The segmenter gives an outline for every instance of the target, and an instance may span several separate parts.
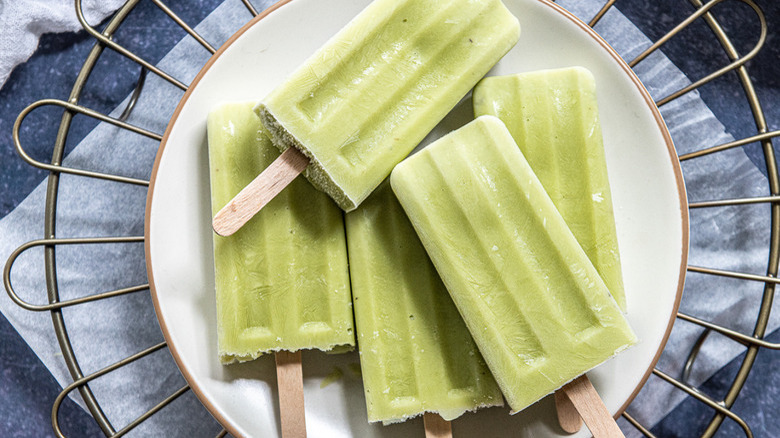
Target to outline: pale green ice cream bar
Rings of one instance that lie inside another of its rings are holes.
[[[519,22],[499,0],[375,0],[266,97],[256,108],[277,147],[283,150],[290,146],[296,147],[312,160],[304,173],[314,186],[326,192],[346,211],[351,211],[365,199],[458,102],[519,39]]]
[[[502,122],[493,116],[483,116],[437,141],[397,166],[391,174],[392,187],[438,271],[511,408],[519,411],[635,343],[636,337],[603,281],[574,237]]]
[[[353,321],[343,214],[328,196],[312,187],[305,179],[299,177],[233,236],[223,237],[213,234],[219,358],[224,363],[252,360],[265,353],[282,350],[318,349],[328,351],[354,347]],[[207,125],[208,135],[212,214],[215,213],[280,154],[264,132],[258,116],[252,111],[253,103],[230,103],[216,108],[209,115]]]
[[[475,116],[494,115],[503,121],[574,235],[596,268],[622,310],[627,310],[610,187],[597,105],[595,81],[591,72],[581,67],[574,67],[484,78],[475,88],[473,98]]]
[[[382,183],[358,209],[346,215],[348,249],[357,335],[369,422],[398,422],[428,412],[436,412],[448,421],[481,407],[504,405],[502,395],[449,295],[388,183]]]

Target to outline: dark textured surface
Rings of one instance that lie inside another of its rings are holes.
[[[5,216],[45,177],[45,173],[27,165],[12,151],[11,128],[17,114],[28,104],[43,98],[67,99],[74,80],[94,41],[83,32],[44,36],[33,58],[15,70],[0,93],[0,217]],[[36,437],[53,436],[50,422],[51,404],[61,388],[6,320],[0,316],[0,437]],[[734,410],[746,419],[758,437],[780,436],[777,402],[780,397],[780,352],[762,351]],[[150,2],[143,0],[121,28],[116,39],[152,62],[159,60],[185,33]],[[776,64],[780,58],[780,4],[771,0],[757,0],[766,12],[772,32],[765,48],[748,66],[772,130],[780,128],[780,67]],[[81,98],[82,105],[102,111],[113,109],[133,88],[139,71],[136,65],[115,53],[107,52],[101,59]],[[686,30],[662,49],[690,78],[697,78],[728,62],[708,28],[700,23]],[[755,126],[736,75],[732,73],[701,89],[701,96],[733,136],[739,138],[755,134]],[[649,36],[655,40],[694,9],[682,0],[645,1],[622,0],[617,6]],[[26,148],[37,159],[48,161],[62,111],[51,109],[37,112],[24,123],[22,138]],[[660,436],[686,437],[695,435],[712,416],[712,411],[692,399],[685,402],[652,431]],[[743,53],[755,42],[759,28],[743,23],[755,23],[750,10],[732,0],[716,7],[715,11]],[[67,400],[60,414],[61,424],[68,436],[103,436],[94,421],[72,402]],[[221,1],[217,0],[177,1],[167,2],[187,23],[196,24]],[[717,396],[724,394],[741,361],[739,357],[702,386],[705,392]],[[77,117],[69,134],[68,145],[76,145],[96,123],[84,117]],[[717,436],[742,436],[741,430],[732,421],[726,421]],[[751,157],[765,172],[760,149],[754,147],[748,150]],[[780,333],[775,333],[770,340],[780,343]]]

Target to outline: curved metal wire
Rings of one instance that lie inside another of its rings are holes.
[[[129,101],[127,105],[118,119],[120,122],[125,122],[132,112],[138,100],[143,89],[148,71],[146,68],[142,67],[140,73],[139,78],[134,89]]]
[[[743,56],[738,56],[729,64],[677,91],[655,102],[659,107],[721,76],[742,66],[747,62],[755,57],[762,47],[766,40],[768,29],[765,17],[762,10],[755,4],[753,0],[738,0],[751,7],[757,15],[760,22],[760,35],[756,44],[753,49]],[[708,13],[716,5],[727,0],[712,0],[705,5],[700,7],[691,15],[644,51],[629,63],[629,67],[634,67],[652,53],[656,51],[673,37],[697,19]]]
[[[31,304],[20,298],[13,288],[11,278],[11,272],[13,264],[20,255],[29,249],[42,246],[69,245],[143,242],[145,237],[138,237],[77,238],[65,239],[43,239],[27,242],[16,249],[10,256],[6,263],[3,274],[4,285],[9,296],[18,306],[30,311],[49,311],[123,295],[149,289],[149,284],[134,286],[96,294],[74,299],[41,305]]]
[[[75,103],[54,99],[43,99],[27,106],[19,115],[14,124],[12,134],[16,150],[23,160],[35,167],[52,172],[63,173],[102,179],[131,184],[148,186],[149,181],[98,172],[66,167],[53,163],[44,163],[36,160],[29,155],[22,146],[20,136],[21,125],[27,116],[36,109],[45,106],[51,105],[63,107],[70,114],[79,113],[147,137],[157,141],[163,140],[161,135],[108,116],[96,111],[80,106]]]
[[[700,391],[700,390],[677,380],[657,369],[652,373],[665,381],[689,394],[689,395],[713,409],[720,414],[733,420],[740,426],[747,437],[752,438],[753,434],[751,429],[743,419],[722,405],[722,403],[714,400]]]
[[[73,106],[65,105],[59,129],[53,147],[51,164],[44,166],[49,172],[45,204],[44,239],[56,239],[56,211],[60,172],[68,172],[61,165],[64,153],[67,136],[74,113],[79,111],[78,103],[79,97],[89,77],[105,47],[105,38],[110,39],[139,1],[129,0],[111,18],[90,51],[75,81],[67,102]],[[72,347],[63,315],[60,308],[50,310],[53,325],[64,360],[73,379],[77,381],[84,377],[77,358]],[[87,383],[78,387],[78,391],[93,418],[106,436],[115,437],[117,433]],[[56,254],[53,246],[44,246],[44,258],[47,292],[49,303],[59,303],[56,266]],[[129,184],[148,185],[148,182],[125,180],[121,177],[114,178],[110,175],[105,175],[107,179]],[[75,0],[76,12],[84,27],[89,27],[83,17],[80,0]],[[142,73],[133,95],[140,94],[146,74]],[[126,125],[123,120],[114,120],[107,116],[100,115],[107,118],[106,122],[111,123],[122,128]],[[60,430],[58,416],[52,416],[52,426],[55,431]],[[170,396],[154,409],[161,409],[173,400]],[[125,110],[128,117],[133,105],[133,97]],[[84,176],[103,178],[103,174],[92,175],[85,171]],[[156,73],[156,68],[149,69],[142,61],[141,67]],[[87,112],[91,117],[100,114]],[[142,418],[147,418],[150,410]],[[138,133],[145,135],[147,131]],[[185,30],[190,27],[185,24]],[[150,133],[158,137],[159,134]]]
[[[34,311],[49,311],[65,361],[74,380],[57,398],[52,409],[52,424],[57,436],[64,436],[59,424],[58,413],[62,401],[75,389],[79,391],[93,417],[107,436],[122,436],[189,390],[186,386],[175,392],[119,431],[115,431],[89,388],[89,382],[166,346],[159,344],[85,377],[73,352],[61,308],[142,290],[146,285],[105,292],[74,300],[60,301],[57,285],[55,246],[66,244],[71,245],[143,241],[143,237],[130,237],[67,239],[56,238],[56,207],[60,173],[66,173],[115,181],[121,183],[145,186],[147,181],[61,166],[65,143],[73,114],[83,114],[159,141],[160,135],[126,123],[142,90],[146,74],[150,71],[183,90],[188,86],[112,40],[112,36],[140,0],[129,0],[118,10],[101,33],[91,27],[83,15],[80,0],[74,0],[77,18],[96,41],[76,80],[68,101],[45,99],[25,108],[14,125],[14,142],[21,157],[32,165],[49,171],[45,210],[45,238],[22,245],[9,258],[4,269],[4,282],[10,297],[21,307]],[[768,203],[771,208],[770,252],[766,276],[689,266],[687,271],[708,275],[723,276],[745,281],[759,281],[765,284],[760,310],[753,333],[749,335],[679,312],[677,318],[704,327],[706,333],[715,331],[749,348],[727,396],[721,401],[714,400],[686,382],[706,334],[701,337],[689,356],[681,379],[676,379],[655,368],[655,375],[713,409],[715,413],[702,436],[711,437],[726,417],[736,422],[748,437],[752,437],[752,432],[744,420],[730,410],[749,372],[759,348],[780,349],[780,345],[762,340],[768,322],[780,258],[780,180],[771,141],[780,131],[768,132],[762,109],[744,64],[754,57],[766,41],[767,25],[763,13],[752,0],[738,0],[754,10],[762,27],[756,46],[744,56],[740,56],[710,10],[726,0],[713,0],[705,5],[699,0],[689,0],[698,9],[631,62],[632,67],[642,61],[698,18],[704,19],[731,60],[730,64],[657,101],[659,107],[731,71],[736,73],[745,92],[758,131],[756,135],[681,156],[680,161],[688,160],[757,142],[762,145],[769,177],[770,195],[763,197],[707,201],[690,204],[690,208],[714,208],[733,205]],[[78,99],[96,62],[106,46],[141,65],[139,80],[128,104],[120,117],[116,119],[78,105]],[[19,138],[19,129],[24,118],[35,109],[45,105],[56,105],[63,108],[63,114],[53,150],[51,163],[42,163],[31,158],[22,147]],[[33,247],[44,247],[48,304],[31,304],[21,300],[13,289],[11,281],[12,266],[20,254]],[[160,0],[150,0],[208,51],[214,53],[214,48]],[[608,0],[590,22],[591,28],[615,5],[616,0]],[[642,434],[653,438],[652,432],[625,412],[622,416]],[[257,11],[248,0],[241,0],[251,14],[257,16]],[[227,436],[223,429],[217,436]]]
[[[53,147],[51,165],[49,172],[46,195],[44,225],[44,239],[56,239],[57,198],[61,164],[64,154],[66,141],[75,108],[65,106]],[[77,381],[84,376],[72,346],[63,314],[61,309],[52,309],[50,312],[54,329],[64,360],[73,380]],[[91,73],[103,51],[104,47],[100,42],[96,42],[87,57],[75,81],[67,102],[77,106],[79,97]],[[88,385],[82,385],[78,390],[88,410],[106,436],[111,436],[116,432]],[[45,277],[49,304],[59,302],[59,296],[56,265],[56,254],[54,246],[44,246]],[[117,30],[133,8],[129,1],[116,12],[104,29],[104,34],[110,36]],[[56,431],[59,427],[57,418],[52,418],[52,426]]]
[[[706,328],[697,340],[687,358],[680,379],[681,382],[689,385],[689,379],[696,359],[704,343],[709,336],[712,330]]]
[[[90,381],[117,370],[125,366],[166,347],[166,343],[162,342],[147,349],[126,358],[89,375],[76,380],[61,391],[55,400],[52,409],[52,422],[56,435],[61,438],[66,438],[59,425],[58,416],[59,410],[61,405],[64,400],[74,389],[86,387]],[[130,423],[112,436],[117,437],[122,436],[130,431],[188,390],[188,385],[180,389]]]
[[[82,0],[75,0],[75,8],[77,17],[83,28],[96,39],[103,46],[109,47],[154,73],[185,92],[188,86],[171,75],[145,60],[112,40],[111,35],[105,31],[102,33],[93,28],[87,21],[82,8]],[[140,0],[128,0],[120,10],[128,12],[134,8]]]
[[[771,277],[777,277],[780,260],[780,204],[770,204],[770,240],[766,276]],[[754,343],[749,345],[738,371],[726,395],[722,401],[724,407],[730,409],[733,405],[746,381],[758,353],[760,345]],[[744,91],[759,134],[768,133],[768,128],[763,111],[745,65],[741,65],[736,72]],[[758,315],[753,332],[753,337],[760,339],[765,336],[775,292],[775,284],[771,282],[766,282],[764,288]],[[769,185],[770,196],[780,195],[780,174],[778,170],[774,149],[770,139],[762,139],[761,143],[764,155]],[[707,13],[703,17],[725,50],[730,59],[735,60],[739,58],[738,52],[720,25],[711,14]],[[716,412],[702,435],[707,438],[712,437],[717,431],[727,415],[717,409]],[[701,0],[690,0],[695,7],[702,7]],[[766,22],[762,21],[762,33],[766,33]],[[717,328],[713,324],[712,329]]]
[[[681,157],[681,160],[696,158],[758,141],[762,144],[769,179],[770,196],[756,199],[714,201],[693,203],[690,208],[714,207],[762,202],[771,202],[770,251],[766,276],[762,276],[689,266],[687,271],[734,278],[742,280],[764,282],[765,286],[758,317],[755,324],[753,336],[748,336],[720,326],[680,313],[679,318],[723,334],[749,347],[726,397],[719,403],[714,416],[703,433],[703,437],[712,437],[726,418],[733,418],[741,427],[745,422],[730,410],[747,378],[759,348],[772,348],[776,346],[761,339],[765,333],[773,299],[780,255],[780,205],[773,201],[780,189],[780,180],[771,138],[778,136],[777,132],[768,132],[763,111],[744,64],[753,57],[765,43],[768,28],[763,12],[752,0],[739,0],[752,8],[759,18],[761,33],[755,47],[746,56],[740,56],[725,32],[709,10],[725,0],[713,0],[705,5],[699,0],[689,0],[698,9],[686,19],[656,42],[631,62],[631,66],[636,65],[698,18],[703,18],[710,28],[732,62],[728,65],[683,88],[656,102],[659,107],[731,71],[735,71],[743,88],[759,133],[749,138],[713,147]],[[656,368],[655,373],[663,374],[664,378],[696,399],[712,407],[712,401],[703,399],[692,387],[663,373]],[[615,2],[610,0],[591,23],[595,24]],[[694,366],[697,355],[692,351],[685,365],[689,370]],[[652,436],[644,427],[637,427],[639,431],[648,436]],[[751,430],[743,428],[748,436],[752,436]],[[628,422],[638,426],[636,420]]]

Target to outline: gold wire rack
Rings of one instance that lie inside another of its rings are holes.
[[[159,142],[162,135],[125,122],[142,92],[147,73],[157,75],[175,87],[186,91],[186,84],[114,41],[112,37],[141,0],[128,0],[112,17],[101,32],[88,23],[82,10],[82,0],[74,0],[77,16],[83,27],[96,41],[83,64],[67,100],[45,99],[31,104],[20,113],[13,127],[13,137],[16,149],[23,160],[33,166],[49,172],[45,203],[44,237],[24,244],[15,250],[6,262],[3,275],[6,291],[16,304],[31,312],[49,312],[58,341],[73,382],[61,391],[53,404],[51,418],[53,429],[58,437],[64,437],[58,414],[63,401],[73,390],[78,390],[89,411],[106,436],[117,437],[125,435],[189,390],[188,386],[182,387],[119,430],[110,422],[90,388],[90,382],[167,347],[163,341],[91,374],[84,375],[74,352],[62,312],[64,308],[147,290],[148,283],[68,300],[59,300],[55,247],[144,242],[144,236],[58,238],[56,232],[56,212],[60,177],[62,173],[148,187],[149,181],[134,178],[62,166],[66,141],[73,117],[78,113],[147,137]],[[768,27],[763,13],[753,0],[731,0],[751,7],[760,25],[760,35],[756,45],[742,56],[711,11],[714,6],[730,0],[711,0],[705,4],[699,0],[688,0],[694,11],[629,63],[632,68],[700,18],[705,22],[728,57],[729,63],[656,102],[660,107],[728,73],[734,72],[742,86],[755,126],[755,134],[738,140],[705,148],[679,157],[681,162],[751,144],[760,144],[766,164],[769,196],[726,199],[689,203],[690,209],[756,204],[770,204],[769,253],[765,276],[689,265],[687,271],[764,284],[759,311],[751,333],[742,333],[683,312],[677,313],[677,319],[700,326],[705,330],[690,352],[680,379],[655,368],[653,374],[713,410],[713,415],[701,436],[712,437],[727,418],[735,422],[748,438],[754,436],[750,426],[731,409],[745,383],[760,349],[779,350],[780,344],[764,340],[776,285],[780,282],[777,275],[780,258],[780,178],[771,139],[780,135],[780,131],[769,131],[762,108],[745,64],[756,56],[766,41]],[[107,47],[141,66],[141,72],[131,98],[120,117],[114,118],[79,104],[79,98],[99,58]],[[687,381],[699,351],[707,336],[713,331],[745,346],[747,350],[725,396],[721,399],[715,399]],[[37,108],[56,105],[63,111],[50,162],[38,161],[26,152],[20,141],[20,127],[27,116]],[[14,263],[21,254],[38,247],[43,247],[48,304],[33,304],[21,299],[12,287],[11,278]],[[213,55],[216,49],[161,0],[149,0]],[[588,24],[593,28],[618,0],[608,0]],[[655,437],[648,428],[625,412],[622,416],[646,437]],[[247,20],[259,13],[248,0],[240,0],[248,11]],[[217,436],[227,436],[224,428]]]

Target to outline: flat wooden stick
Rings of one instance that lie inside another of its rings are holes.
[[[563,390],[559,390],[554,393],[555,404],[558,420],[561,427],[565,432],[572,434],[578,432],[582,426],[582,419],[571,401]]]
[[[586,375],[582,375],[562,388],[584,421],[586,425],[595,438],[626,438],[609,412],[598,394]]]
[[[222,236],[228,236],[234,233],[239,229],[299,175],[307,166],[311,160],[294,147],[289,147],[270,165],[251,182],[245,187],[215,215],[212,222],[212,226],[215,232]]]
[[[306,432],[304,403],[301,351],[294,352],[280,351],[275,353],[277,376],[277,383],[279,394],[281,428],[283,438],[306,438]]]
[[[451,424],[449,421],[445,420],[439,415],[434,413],[426,412],[424,414],[425,438],[452,438],[452,433]]]

